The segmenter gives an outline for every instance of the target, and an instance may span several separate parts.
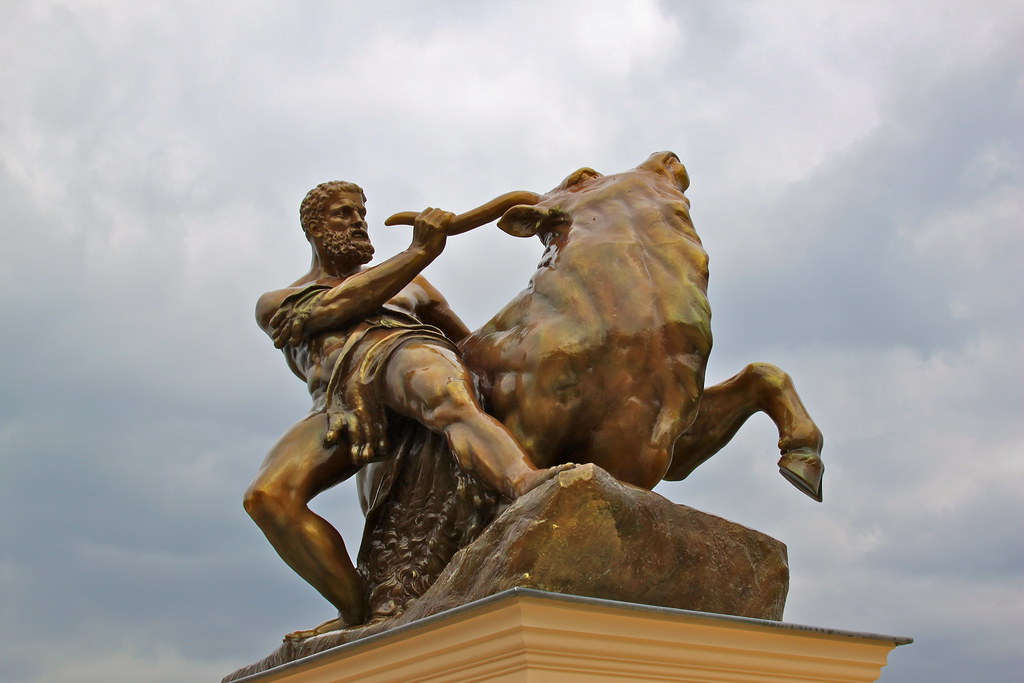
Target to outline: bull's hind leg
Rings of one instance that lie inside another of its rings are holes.
[[[823,441],[821,433],[805,409],[789,376],[774,365],[755,363],[748,366],[735,376],[719,384],[705,389],[697,416],[691,425],[677,440],[673,450],[673,460],[664,479],[681,480],[722,448],[731,439],[746,420],[756,412],[765,412],[778,427],[780,438],[778,444],[782,454],[779,464],[781,474],[801,491],[820,502],[822,498],[822,477],[824,469],[820,456]]]

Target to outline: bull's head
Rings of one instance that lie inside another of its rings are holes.
[[[611,185],[601,180],[606,177],[591,168],[585,167],[575,171],[565,178],[560,184],[537,201],[510,207],[498,221],[497,226],[509,234],[519,237],[526,237],[558,231],[572,223],[572,215],[563,208],[564,199],[591,189],[598,190],[601,185]],[[649,182],[653,179],[657,182],[667,184],[682,193],[689,187],[689,178],[686,170],[676,154],[670,152],[653,153],[643,164],[628,173],[618,175],[643,174],[650,177],[644,179]]]
[[[475,209],[455,217],[449,227],[448,234],[458,234],[488,223],[498,218],[498,227],[513,236],[524,237],[549,233],[572,224],[572,215],[559,206],[564,198],[600,185],[605,176],[590,168],[585,167],[575,171],[568,176],[556,187],[545,195],[524,191],[511,192],[494,199]],[[654,153],[643,163],[631,171],[608,178],[615,178],[632,174],[643,174],[645,181],[659,183],[681,194],[689,187],[689,178],[686,170],[675,153],[666,151]],[[403,212],[392,216],[385,221],[386,225],[413,225],[417,212]]]

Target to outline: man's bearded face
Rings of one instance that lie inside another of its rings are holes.
[[[323,234],[318,240],[320,251],[332,261],[339,261],[361,265],[370,261],[374,253],[374,248],[367,237],[357,237],[341,233],[328,231]]]
[[[340,193],[332,197],[326,206],[320,232],[316,237],[317,245],[322,254],[330,260],[358,265],[368,262],[372,257],[374,250],[367,233],[365,218],[366,209],[359,194]]]

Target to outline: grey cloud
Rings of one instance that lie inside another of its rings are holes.
[[[919,635],[919,643],[895,653],[881,680],[1006,680],[1021,659],[997,634],[1019,632],[1020,620],[997,605],[1019,593],[1018,516],[1020,315],[1002,285],[1019,270],[1020,238],[1012,228],[1020,175],[1019,34],[1013,7],[993,4],[983,17],[966,5],[935,14],[928,5],[779,12],[760,2],[729,8],[651,3],[582,11],[582,6],[376,3],[359,7],[192,4],[83,9],[39,2],[5,5],[0,27],[5,99],[0,106],[0,203],[5,247],[0,257],[5,360],[0,365],[0,582],[7,600],[0,618],[11,634],[0,670],[9,681],[68,680],[73,670],[97,680],[144,670],[165,681],[213,677],[263,656],[284,632],[329,617],[329,607],[283,565],[241,510],[240,496],[270,444],[309,408],[303,388],[252,320],[258,293],[292,280],[308,263],[295,212],[305,190],[330,177],[359,181],[369,192],[371,220],[429,204],[462,210],[510,189],[546,190],[581,164],[611,173],[633,167],[655,149],[674,148],[692,170],[695,220],[711,255],[716,344],[710,376],[720,380],[754,359],[778,362],[793,374],[808,405],[827,430],[828,488],[821,507],[796,493],[775,472],[775,435],[767,420],[755,418],[726,450],[684,482],[660,487],[666,496],[771,533],[789,543],[793,568],[789,618],[819,625]],[[480,324],[526,283],[540,252],[537,242],[514,240],[491,227],[453,241],[428,274],[472,325]],[[337,523],[353,552],[361,531],[354,492],[349,483],[318,498],[317,510]],[[380,259],[406,246],[408,230],[376,231]],[[40,632],[67,644],[59,663],[35,644]],[[961,461],[993,458],[994,482]],[[992,243],[948,242],[965,227]]]
[[[886,127],[810,179],[786,190],[757,228],[781,236],[789,248],[768,253],[760,263],[744,262],[745,272],[729,271],[721,278],[729,287],[724,296],[737,301],[743,296],[739,326],[750,325],[765,332],[767,344],[784,344],[793,334],[790,317],[778,314],[780,310],[816,312],[799,331],[801,342],[881,346],[908,345],[932,350],[951,343],[963,344],[976,329],[953,318],[950,301],[970,280],[992,277],[990,260],[976,266],[974,272],[951,274],[947,264],[922,259],[908,243],[908,236],[933,217],[994,200],[1000,191],[998,181],[979,185],[969,174],[989,146],[1011,147],[1022,142],[1016,124],[1021,109],[1013,102],[1010,73],[968,73],[960,81],[897,110],[896,117],[913,108],[914,128]],[[757,278],[773,282],[771,289],[752,286]],[[1019,245],[1011,243],[997,247],[1019,251]],[[1006,234],[1003,238],[1019,242],[1019,237]],[[1014,179],[1019,172],[1005,172]]]

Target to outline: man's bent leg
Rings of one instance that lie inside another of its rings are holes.
[[[256,478],[245,494],[244,507],[286,563],[337,608],[343,626],[363,623],[367,615],[367,600],[364,582],[353,566],[340,535],[331,525],[310,510],[307,505],[314,496],[351,476],[358,469],[351,464],[347,448],[323,449],[322,438],[327,426],[327,415],[315,414],[296,424],[280,439],[267,456]]]
[[[448,348],[420,340],[406,342],[393,352],[386,369],[386,403],[392,410],[418,421],[432,431],[443,434],[461,467],[477,472],[495,489],[514,499],[546,481],[559,472],[574,466],[569,464],[539,470],[516,440],[500,422],[483,411],[473,392],[470,373],[456,353]]]

